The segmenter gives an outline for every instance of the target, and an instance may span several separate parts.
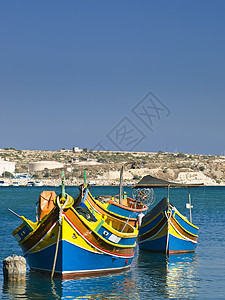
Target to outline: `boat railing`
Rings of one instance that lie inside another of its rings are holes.
[[[115,230],[119,232],[128,233],[132,233],[134,231],[134,227],[133,227],[128,223],[119,221],[110,217],[108,217],[105,219],[105,223],[111,227]]]

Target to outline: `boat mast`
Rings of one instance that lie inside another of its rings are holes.
[[[119,197],[119,204],[121,204],[122,195],[123,191],[123,174],[124,164],[121,168],[120,177],[120,182]]]
[[[86,175],[86,170],[84,170],[84,184],[86,185],[87,184]]]
[[[188,187],[189,201],[189,205],[188,205],[190,213],[190,221],[192,224],[192,217],[191,208],[193,208],[193,206],[191,204],[191,198],[190,191],[190,187]]]
[[[169,202],[169,197],[170,185],[168,185],[168,189],[167,187],[168,191],[167,202]]]
[[[65,189],[65,174],[63,170],[62,172],[62,188],[61,186],[62,192],[62,197],[65,197],[66,196]]]
[[[119,196],[119,204],[121,204],[121,201],[123,193],[123,173],[125,166],[130,165],[128,164],[132,164],[132,166],[130,167],[134,168],[139,164],[139,168],[140,167],[140,163],[139,163],[136,161],[134,162],[127,162],[123,165],[122,165],[120,173],[120,181]]]

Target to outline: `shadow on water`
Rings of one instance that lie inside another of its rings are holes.
[[[135,280],[139,285],[138,287],[140,299],[159,298],[165,299],[166,298],[171,298],[175,299],[180,298],[187,298],[191,299],[196,293],[198,278],[197,267],[197,255],[194,253],[175,255],[168,256],[161,253],[152,253],[140,251],[137,259],[136,266],[133,270],[133,276]],[[142,283],[140,287],[140,282]]]

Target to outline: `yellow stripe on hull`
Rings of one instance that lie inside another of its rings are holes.
[[[138,234],[138,229],[137,229],[133,227],[134,231],[134,234],[128,233],[119,232],[114,229],[105,222],[101,225],[101,226],[107,229],[113,234],[114,234],[119,237],[128,238],[136,238]],[[92,224],[88,223],[88,222],[84,217],[80,215],[80,219],[91,228],[100,239],[104,239],[96,230],[96,229],[101,222],[104,221],[104,218],[98,218],[100,219],[96,222]],[[136,241],[134,244],[130,245],[121,245],[116,243],[116,244],[105,239],[105,240],[108,244],[113,245],[117,247],[124,248],[134,248],[136,245]],[[127,226],[132,226],[128,224],[127,224]],[[124,223],[125,225],[125,222]],[[98,224],[95,224],[96,223]]]
[[[172,235],[177,238],[184,240],[190,241],[194,243],[197,243],[197,241],[195,241],[192,239],[193,235],[193,234],[190,233],[190,237],[186,236],[183,235],[179,233],[179,230],[174,227],[170,222],[169,225],[169,234]],[[188,233],[190,232],[186,231],[179,223],[179,225],[182,229]],[[178,224],[177,221],[176,223]],[[194,236],[196,236],[195,234]]]
[[[34,247],[29,250],[30,253],[39,251],[45,248],[50,246],[55,243],[56,243],[58,232],[58,223],[54,225],[47,233]]]
[[[156,234],[147,239],[148,240],[152,240],[160,238],[166,235],[167,235],[168,231],[168,225],[166,222],[158,231]],[[138,242],[141,243],[141,242],[142,241]]]
[[[80,218],[83,222],[85,224],[94,231],[98,234],[97,232],[97,228],[101,225],[112,233],[122,238],[133,238],[137,237],[138,233],[138,229],[134,227],[128,223],[127,225],[125,221],[122,221],[116,219],[116,218],[105,215],[101,215],[95,216],[97,220],[96,222],[89,222],[84,216],[80,215],[79,216]],[[75,208],[71,208],[74,213],[77,214],[76,210],[73,209]]]
[[[178,212],[180,211],[175,210],[177,211],[175,211],[173,216],[175,217],[175,213],[176,214],[182,218],[186,223],[198,230],[199,230],[199,227],[198,227],[190,222],[189,222],[187,218],[186,218],[180,213]],[[191,234],[193,235],[194,234],[190,233]],[[184,227],[183,229],[185,230]]]
[[[186,219],[179,213],[178,212],[174,212],[173,217],[173,218],[178,225],[187,233],[192,236],[197,237],[199,236],[192,233],[182,226],[181,225],[176,219],[176,214],[180,216],[183,220],[191,226],[197,229],[199,229],[199,228],[191,223]]]
[[[152,240],[160,238],[168,234],[169,232],[169,235],[172,235],[177,238],[182,239],[189,240],[193,242],[196,242],[191,239],[191,235],[190,238],[186,237],[178,232],[170,222],[171,221],[167,221],[159,230],[155,235],[148,238],[148,240]]]
[[[99,251],[85,240],[76,230],[72,227],[73,225],[69,223],[65,217],[63,217],[63,227],[62,236],[63,240],[65,240],[73,244],[86,250],[99,253],[101,251]]]
[[[102,210],[107,212],[108,211],[109,211],[109,207],[112,205],[109,203],[102,203],[99,201],[93,198],[93,197],[89,192],[89,195],[88,195],[92,200],[93,202],[97,203],[97,204]],[[102,213],[97,210],[99,209],[96,209],[92,206],[88,200],[87,198],[85,201],[85,204],[95,217],[98,218],[100,216],[101,218]],[[121,215],[118,214],[114,212],[110,212],[115,218],[117,218],[121,219]]]
[[[164,225],[157,234],[153,237],[151,238],[153,239],[157,239],[162,237],[166,235],[167,235],[168,231],[168,225],[166,222]]]
[[[63,216],[62,221],[62,230],[60,238],[60,240],[65,240],[73,244],[86,250],[99,253],[101,251],[99,251],[88,243],[82,236],[74,229],[67,219]],[[58,223],[45,235],[43,239],[40,240],[38,244],[29,251],[31,253],[39,251],[54,244],[57,241],[58,229],[59,228]]]
[[[161,213],[164,217],[164,215],[163,211],[160,211],[160,212],[147,222],[140,226],[140,228],[142,228],[146,226],[150,223],[154,221],[154,219],[156,219]],[[155,228],[157,226],[156,224]]]

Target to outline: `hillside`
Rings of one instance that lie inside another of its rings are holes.
[[[132,184],[137,182],[144,176],[149,174],[166,180],[189,183],[193,182],[197,183],[202,182],[208,185],[225,185],[225,156],[201,155],[177,153],[168,153],[160,152],[156,153],[146,152],[133,152],[89,151],[73,152],[69,150],[53,151],[25,150],[17,150],[13,148],[0,149],[0,156],[1,160],[8,160],[16,163],[16,173],[22,173],[29,172],[29,163],[40,161],[54,161],[63,163],[67,181],[67,184],[78,184],[82,183],[84,170],[86,169],[88,181],[93,181],[97,184],[102,185],[114,185],[119,184],[119,176],[121,168],[124,164],[128,164],[124,168],[124,181],[128,184]],[[42,180],[46,184],[56,184],[60,183],[60,178],[62,169],[53,169],[55,170],[44,169],[44,170],[32,173],[33,178]]]

